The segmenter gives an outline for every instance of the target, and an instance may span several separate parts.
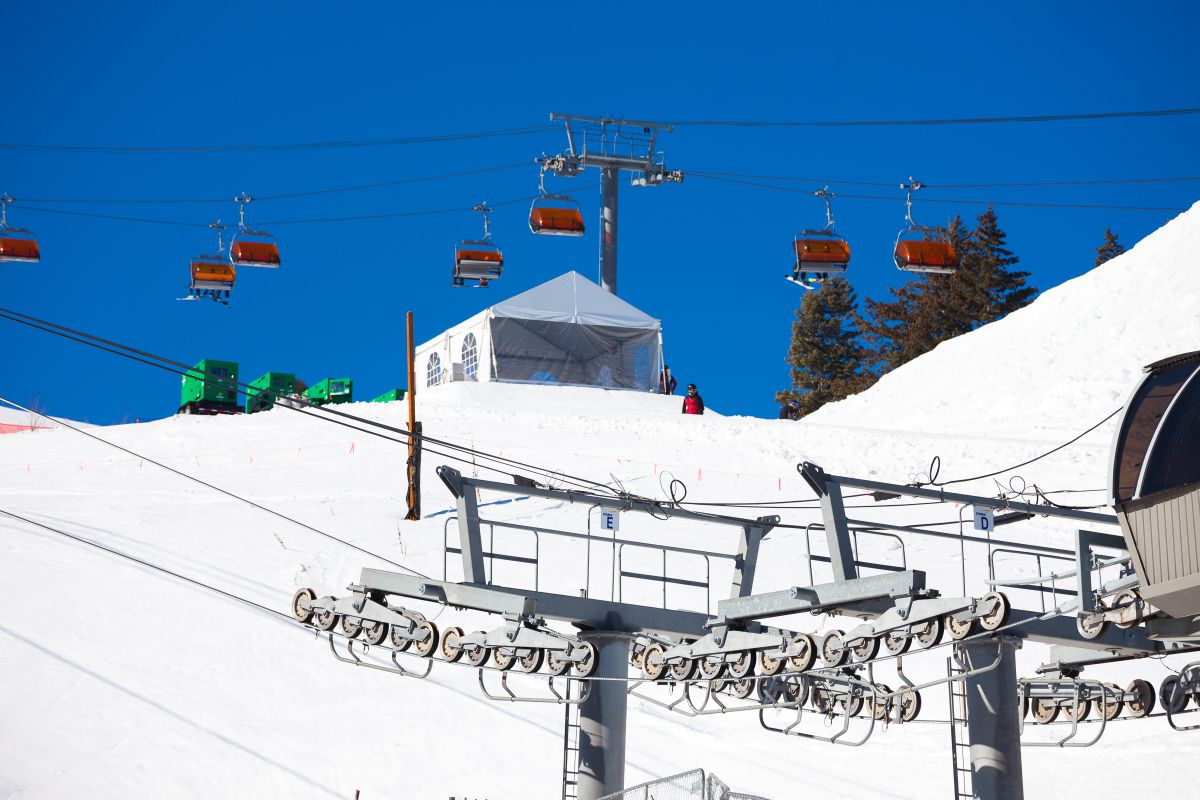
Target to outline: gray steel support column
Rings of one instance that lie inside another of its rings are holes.
[[[834,578],[838,581],[854,580],[858,577],[853,548],[844,507],[840,483],[829,481],[825,485],[826,493],[820,496],[820,503]]]
[[[593,681],[591,692],[580,708],[580,728],[578,778],[578,800],[596,800],[605,795],[620,791],[624,788],[626,728],[628,696],[625,681]],[[598,665],[594,677],[626,678],[628,674],[629,642],[628,637],[608,634],[588,638],[597,648]]]
[[[617,214],[619,169],[615,167],[602,167],[601,198],[600,263],[600,287],[613,294],[617,295]]]
[[[1000,648],[1000,661],[994,669],[965,679],[973,790],[976,800],[1023,800],[1023,777],[1020,738],[1020,716],[1015,651],[1022,645],[1016,637],[1000,636],[993,639],[976,640],[957,647],[964,663],[969,668],[987,666],[995,660]]]

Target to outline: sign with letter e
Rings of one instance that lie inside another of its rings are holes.
[[[615,532],[619,531],[619,511],[615,510],[600,509],[600,528],[605,531]]]

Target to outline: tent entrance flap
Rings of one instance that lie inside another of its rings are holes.
[[[494,379],[504,381],[522,381],[595,386],[643,391],[655,391],[661,367],[660,332],[659,328],[635,328],[501,317],[493,317],[489,320],[494,366]]]

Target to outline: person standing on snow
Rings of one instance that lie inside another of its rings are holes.
[[[677,387],[677,381],[671,372],[669,366],[665,365],[660,375],[660,394],[673,395]]]
[[[780,408],[778,419],[796,420],[800,419],[798,399],[794,398],[789,398],[787,402]]]
[[[683,400],[682,411],[683,414],[690,414],[703,415],[705,408],[704,403],[696,388],[695,384],[688,384],[687,389],[687,393]]]

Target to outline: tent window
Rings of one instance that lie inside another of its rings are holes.
[[[476,338],[473,333],[468,333],[463,340],[462,349],[462,360],[466,380],[473,381],[477,380],[478,356],[478,350]]]
[[[432,353],[429,358],[427,364],[427,387],[439,384],[441,382],[442,372],[441,360],[437,353]]]
[[[634,359],[634,376],[636,388],[644,390],[654,387],[652,381],[650,374],[650,364],[648,348],[643,345],[639,345],[635,350]]]

